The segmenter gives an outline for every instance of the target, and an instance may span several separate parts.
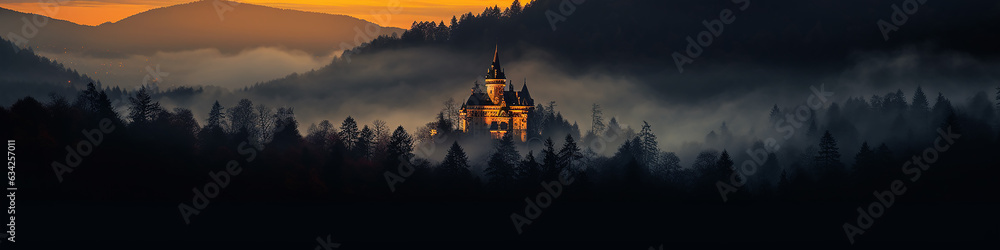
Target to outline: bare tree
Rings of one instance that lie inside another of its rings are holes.
[[[266,106],[262,104],[258,104],[255,109],[257,114],[256,118],[257,135],[253,139],[256,147],[262,148],[262,145],[268,142],[272,139],[272,133],[275,121],[273,115],[274,115],[272,110]]]
[[[373,121],[373,130],[375,138],[375,143],[380,143],[386,141],[389,137],[388,127],[387,126],[385,121],[378,119],[377,119]]]
[[[390,135],[385,121],[378,119],[373,121],[374,144],[373,146],[374,150],[372,153],[374,158],[381,158],[386,151],[389,143]]]
[[[236,106],[227,110],[230,117],[231,133],[235,134],[245,130],[247,137],[252,137],[257,133],[255,124],[257,119],[252,103],[249,99],[241,99]]]
[[[547,111],[549,116],[554,116],[555,112],[555,107],[557,106],[555,101],[550,101],[549,105],[548,106]]]
[[[435,129],[436,123],[432,122],[420,127],[413,133],[412,139],[416,142],[431,142],[433,139],[431,131]]]
[[[456,129],[458,123],[459,115],[459,108],[457,103],[454,98],[450,98],[444,102],[444,107],[442,111],[446,119],[449,120],[453,127],[452,130]]]

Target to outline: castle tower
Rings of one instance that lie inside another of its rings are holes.
[[[527,141],[529,136],[527,122],[529,114],[534,110],[533,102],[525,82],[520,91],[515,91],[513,83],[507,81],[504,71],[500,64],[498,46],[494,53],[494,60],[485,77],[486,93],[477,90],[479,86],[474,87],[469,98],[459,111],[460,120],[459,125],[463,132],[473,134],[488,134],[495,139],[500,139],[507,135],[511,135],[523,142]]]
[[[485,77],[485,83],[488,95],[491,101],[495,104],[500,104],[503,100],[504,87],[506,86],[506,78],[503,69],[500,64],[498,46],[497,44],[493,62],[488,71]]]

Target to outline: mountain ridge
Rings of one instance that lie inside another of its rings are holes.
[[[12,49],[13,43],[4,39],[0,39],[0,103],[8,103],[26,96],[43,97],[50,94],[55,94],[63,96],[72,96],[77,89],[81,89],[89,83],[94,83],[100,86],[101,82],[67,67],[61,63],[36,54],[31,49],[24,49],[18,50]]]
[[[36,35],[28,38],[23,29],[25,25],[22,18],[37,19],[40,15],[0,8],[0,33],[9,40],[18,40],[8,36],[15,34],[27,38],[27,45],[39,51],[81,53],[102,57],[113,57],[134,54],[148,55],[161,51],[177,51],[215,48],[224,53],[234,53],[259,47],[279,47],[294,50],[300,50],[315,55],[327,55],[340,49],[342,42],[356,47],[357,30],[363,30],[367,27],[377,27],[378,35],[402,34],[403,29],[392,27],[383,27],[373,22],[350,16],[285,9],[242,3],[218,13],[213,1],[197,1],[147,10],[116,21],[93,26],[83,25],[63,20],[50,18],[45,25],[37,27]],[[374,38],[366,34],[363,38]]]

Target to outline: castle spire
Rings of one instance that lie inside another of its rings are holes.
[[[533,99],[532,99],[527,87],[526,81],[526,77],[525,76],[524,82],[522,86],[522,88],[520,92],[518,92],[518,96],[522,105],[533,106],[534,104]]]
[[[506,79],[503,69],[500,64],[499,53],[499,47],[500,46],[496,45],[494,57],[493,61],[491,65],[485,78],[488,79]]]
[[[499,49],[498,43],[495,48],[495,53],[493,61],[493,65],[499,67],[500,63],[499,56]]]

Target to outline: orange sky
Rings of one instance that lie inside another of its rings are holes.
[[[371,12],[386,10],[390,2],[398,2],[403,8],[401,13],[392,16],[388,23],[379,25],[407,28],[415,21],[439,21],[444,20],[447,24],[453,15],[458,16],[463,13],[470,12],[477,14],[481,13],[485,7],[497,5],[503,9],[509,6],[513,0],[276,0],[242,0],[238,2],[281,8],[336,14],[344,14],[375,22]],[[0,0],[0,7],[25,12],[46,15],[56,19],[60,19],[86,25],[96,25],[106,22],[113,22],[149,9],[191,2],[195,0],[95,0],[87,1],[65,0]],[[40,6],[38,2],[57,2],[64,1],[56,8],[52,8],[54,15],[47,15],[45,10]],[[523,0],[522,4],[531,0]]]

